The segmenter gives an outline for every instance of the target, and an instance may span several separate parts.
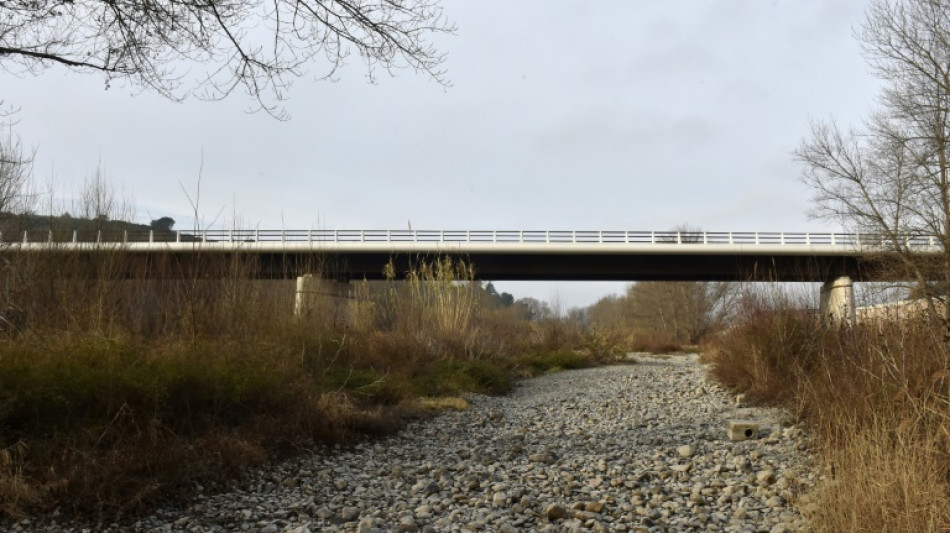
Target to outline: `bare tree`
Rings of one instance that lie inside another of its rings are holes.
[[[78,202],[75,207],[84,219],[91,221],[92,229],[99,230],[103,229],[110,220],[132,220],[134,216],[133,202],[118,193],[115,186],[108,178],[101,162],[91,175],[86,176],[79,192]]]
[[[6,0],[0,3],[0,67],[15,73],[35,73],[57,64],[82,72],[96,71],[105,75],[107,86],[114,79],[127,79],[140,88],[149,89],[176,100],[191,91],[208,98],[222,98],[241,88],[264,109],[273,112],[293,79],[305,73],[305,65],[315,59],[327,63],[318,78],[332,78],[354,52],[366,66],[368,78],[375,81],[379,68],[389,73],[405,67],[425,74],[442,84],[447,84],[442,67],[445,56],[430,43],[433,36],[454,31],[454,27],[445,20],[438,0],[133,0]],[[183,91],[184,82],[196,63],[208,66],[192,89]]]
[[[735,310],[735,304],[738,294],[738,284],[722,282],[639,282],[628,287],[626,298],[627,313],[632,324],[637,327],[669,336],[675,342],[695,344],[709,333],[722,326]]]
[[[24,149],[19,138],[13,134],[12,127],[8,123],[5,128],[0,123],[0,215],[15,214],[28,208],[32,195],[26,190],[31,179],[33,154]],[[1,111],[0,118],[5,116]]]
[[[922,287],[932,286],[935,274],[942,288],[950,287],[950,122],[950,2],[934,0],[871,0],[865,23],[856,33],[866,58],[876,76],[885,83],[880,108],[861,127],[844,131],[834,122],[813,124],[811,134],[796,151],[796,158],[804,165],[803,180],[817,191],[815,216],[838,219],[857,230],[872,232],[881,236],[880,244],[897,253],[889,254],[904,274]],[[937,265],[925,261],[911,245],[933,235],[942,251]],[[950,329],[950,306],[938,306],[936,301],[947,296],[930,290],[930,310]]]

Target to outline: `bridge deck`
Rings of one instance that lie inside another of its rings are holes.
[[[620,280],[822,281],[846,274],[856,280],[884,279],[887,274],[874,259],[901,245],[924,255],[937,253],[942,249],[932,236],[912,236],[895,245],[879,235],[839,233],[580,231],[244,230],[193,232],[151,232],[112,234],[72,232],[28,232],[15,241],[0,243],[0,255],[30,252],[67,254],[92,260],[106,251],[129,258],[128,276],[147,276],[157,271],[156,264],[174,263],[179,273],[238,256],[249,261],[248,275],[264,278],[285,278],[316,270],[341,279],[381,279],[384,265],[392,260],[397,274],[404,274],[414,260],[444,255],[462,258],[474,265],[478,278],[497,280]]]

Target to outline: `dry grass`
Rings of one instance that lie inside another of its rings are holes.
[[[796,310],[786,303],[758,301],[748,301],[740,321],[708,346],[705,358],[713,363],[713,373],[721,382],[745,394],[749,400],[784,406],[810,426],[816,438],[816,451],[828,469],[828,477],[812,495],[817,511],[810,516],[817,531],[946,531],[950,526],[950,357],[938,323],[924,320],[891,322],[837,329],[817,326],[814,317]]]
[[[833,466],[834,475],[818,487],[812,498],[817,502],[819,511],[810,516],[813,528],[819,532],[861,531],[866,532],[907,532],[946,531],[950,525],[950,495],[948,491],[946,438],[928,434],[932,426],[926,423],[920,428],[894,428],[891,420],[881,419],[846,436],[834,446],[823,448],[822,459],[825,464]]]
[[[41,499],[41,489],[28,482],[24,479],[20,470],[20,464],[25,446],[22,442],[18,442],[7,449],[0,449],[0,498],[0,510],[15,517],[21,517],[23,509],[37,504]]]
[[[436,412],[448,410],[461,411],[466,411],[471,407],[470,403],[464,398],[456,397],[423,397],[416,400],[416,404],[423,410]]]

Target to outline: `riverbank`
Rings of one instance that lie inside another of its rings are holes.
[[[778,410],[736,406],[733,398],[711,380],[695,355],[638,357],[636,363],[550,374],[521,382],[511,394],[501,397],[470,395],[470,408],[411,423],[395,435],[344,449],[321,447],[287,462],[254,470],[224,491],[200,493],[189,507],[169,507],[127,524],[58,524],[36,521],[15,526],[13,530],[59,532],[87,528],[116,531],[255,531],[261,533],[335,531],[606,531],[799,530],[803,523],[794,501],[815,482],[801,429],[789,425]],[[734,443],[726,437],[725,421],[734,417],[753,418],[762,424],[761,438]]]

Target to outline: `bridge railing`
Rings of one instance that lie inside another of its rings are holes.
[[[0,243],[118,243],[209,242],[368,243],[472,243],[585,244],[644,244],[667,245],[697,244],[712,245],[777,245],[862,247],[895,249],[899,247],[935,249],[942,245],[935,236],[921,235],[902,236],[897,244],[888,236],[872,233],[750,232],[664,231],[534,230],[349,230],[231,229],[226,230],[170,231],[61,231],[35,230],[0,233]]]

